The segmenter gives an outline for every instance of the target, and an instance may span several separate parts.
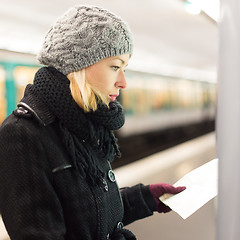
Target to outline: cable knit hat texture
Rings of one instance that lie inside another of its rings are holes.
[[[87,67],[99,61],[104,58],[109,57],[116,56],[128,53],[131,55],[133,47],[133,41],[132,34],[127,24],[119,17],[107,10],[96,6],[75,6],[67,11],[64,15],[60,17],[47,33],[42,48],[37,57],[40,63],[45,65],[54,67],[61,72],[66,75],[71,72],[77,71]]]

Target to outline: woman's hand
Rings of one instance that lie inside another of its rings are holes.
[[[160,213],[166,213],[172,210],[170,208],[164,204],[164,203],[159,200],[159,197],[166,193],[172,194],[176,194],[181,192],[187,188],[185,187],[175,187],[169,184],[163,183],[156,183],[158,184],[153,184],[149,185],[149,187],[151,194],[152,194],[156,204],[156,210]]]

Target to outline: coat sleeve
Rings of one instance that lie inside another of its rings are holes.
[[[129,187],[121,189],[121,193],[123,201],[124,209],[124,217],[123,221],[124,225],[127,225],[137,220],[153,215],[153,211],[156,211],[156,208],[154,200],[149,190],[149,186],[144,186],[143,184],[139,184],[132,187]]]
[[[11,240],[60,240],[64,240],[64,236],[66,231],[64,221],[61,205],[51,182],[51,172],[49,167],[44,149],[36,133],[30,127],[20,123],[25,120],[14,119],[14,122],[6,123],[0,127],[0,210],[2,218]]]

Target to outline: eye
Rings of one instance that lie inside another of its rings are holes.
[[[118,66],[112,66],[112,69],[115,71],[117,71],[121,68]]]

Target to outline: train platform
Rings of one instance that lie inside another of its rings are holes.
[[[157,153],[133,163],[121,167],[114,170],[120,187],[127,186],[131,186],[140,182],[147,184],[159,182],[163,182],[173,184],[187,173],[216,157],[216,150],[215,133],[210,133],[179,145],[167,150]],[[172,212],[165,214],[160,214],[156,213],[151,217],[138,221],[128,226],[128,228],[136,234],[138,240],[154,240],[158,239],[171,240],[200,240],[204,239],[211,240],[215,240],[216,224],[215,220],[216,208],[216,201],[213,199],[191,216],[185,220],[172,211]],[[1,221],[0,221],[0,240],[10,240]]]

